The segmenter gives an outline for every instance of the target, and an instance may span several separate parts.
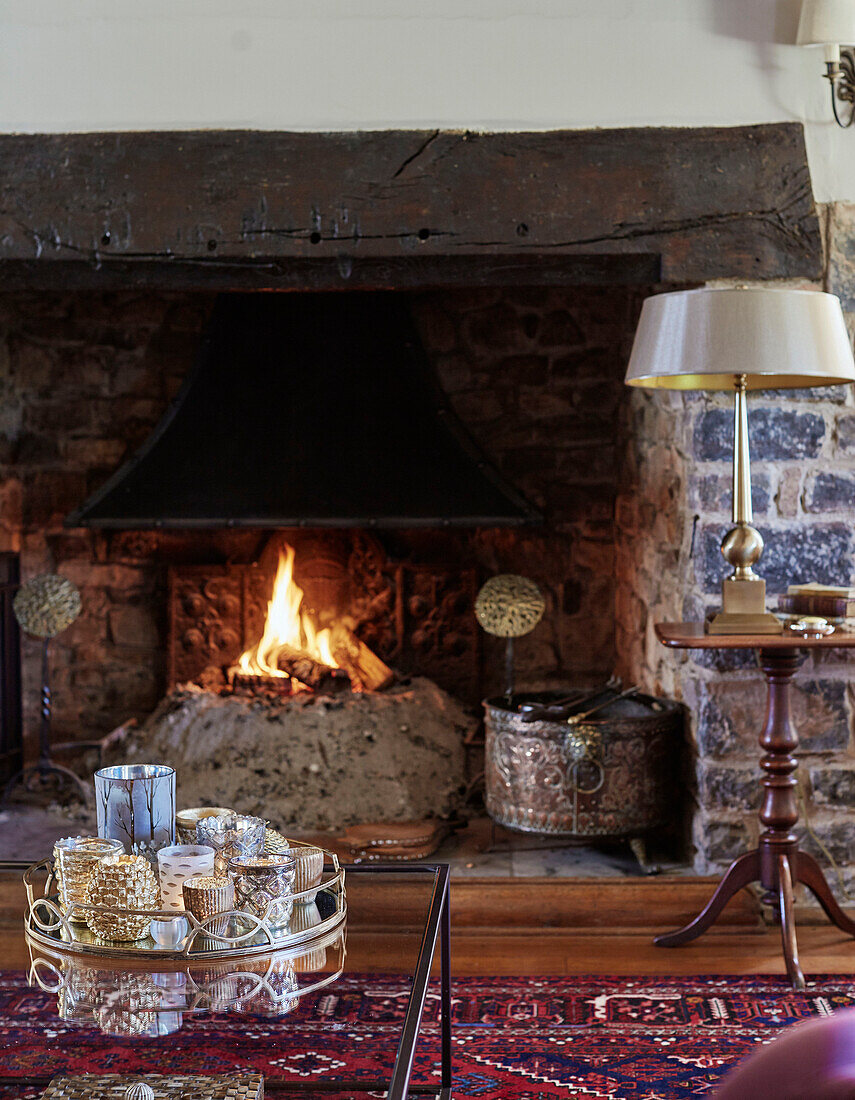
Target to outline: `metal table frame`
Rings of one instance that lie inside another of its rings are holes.
[[[334,1080],[327,1082],[279,1083],[276,1078],[265,1079],[265,1092],[307,1091],[332,1093],[386,1091],[387,1100],[404,1100],[411,1096],[431,1096],[439,1100],[452,1100],[451,1001],[450,970],[450,885],[448,864],[369,863],[346,866],[346,877],[361,873],[420,874],[431,873],[434,877],[433,892],[426,919],[400,1039],[390,1080]],[[440,969],[441,1072],[439,1084],[410,1085],[409,1081],[412,1071],[428,986],[438,938],[440,942]]]
[[[370,863],[363,865],[346,865],[346,877],[364,874],[433,875],[433,888],[392,1073],[390,1080],[335,1079],[325,1082],[288,1082],[275,1078],[265,1078],[265,1093],[323,1092],[332,1094],[385,1091],[387,1100],[404,1100],[408,1097],[431,1096],[438,1100],[452,1100],[451,999],[450,972],[450,896],[449,865],[444,863],[397,864]],[[411,1086],[410,1079],[438,940],[440,944],[440,1003],[441,1049],[440,1079],[438,1083]],[[0,1076],[0,1086],[47,1086],[51,1078]]]

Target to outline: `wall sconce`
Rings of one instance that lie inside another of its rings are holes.
[[[799,46],[823,46],[825,53],[825,76],[830,85],[832,107],[836,123],[843,128],[849,128],[855,120],[855,52],[851,48],[841,51],[841,44],[855,43],[855,0],[803,0],[796,41]],[[838,108],[838,102],[849,104],[848,120],[842,122]]]

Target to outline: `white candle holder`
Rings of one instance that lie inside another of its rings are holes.
[[[162,947],[171,948],[177,948],[185,939],[189,931],[189,923],[185,915],[166,918],[156,918],[151,921],[149,933],[154,942]]]
[[[177,844],[160,849],[157,855],[163,909],[173,909],[183,912],[185,908],[183,894],[183,884],[186,879],[193,876],[211,876],[214,872],[215,851],[212,847],[204,845]]]

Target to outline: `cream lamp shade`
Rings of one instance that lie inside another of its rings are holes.
[[[661,294],[647,299],[643,305],[626,378],[629,385],[654,389],[731,391],[734,395],[733,526],[722,539],[721,554],[734,571],[722,583],[722,610],[706,627],[713,634],[781,634],[783,624],[765,608],[765,582],[752,569],[763,552],[763,537],[753,525],[750,472],[747,391],[820,386],[855,382],[855,362],[838,297],[822,292],[764,288],[704,289]]]
[[[855,362],[838,297],[818,291],[758,288],[701,289],[653,295],[643,305],[626,377],[628,385],[648,388],[734,391],[734,379],[743,374],[747,390],[821,386],[855,381]]]
[[[798,46],[826,46],[826,60],[833,62],[840,60],[839,45],[855,45],[855,0],[803,0],[796,40]]]

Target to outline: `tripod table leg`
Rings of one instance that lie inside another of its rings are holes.
[[[799,963],[794,911],[793,882],[789,857],[782,853],[778,856],[779,900],[781,925],[782,945],[788,976],[794,989],[805,990],[805,979]]]
[[[836,901],[820,866],[812,856],[799,850],[795,870],[795,879],[809,888],[821,905],[830,921],[842,931],[851,936],[855,936],[855,921],[848,917]]]
[[[683,928],[677,931],[660,935],[654,939],[655,945],[666,947],[678,946],[686,943],[701,935],[714,923],[726,905],[739,890],[760,878],[759,852],[755,849],[740,856],[735,859],[721,880],[708,904],[696,918]]]

